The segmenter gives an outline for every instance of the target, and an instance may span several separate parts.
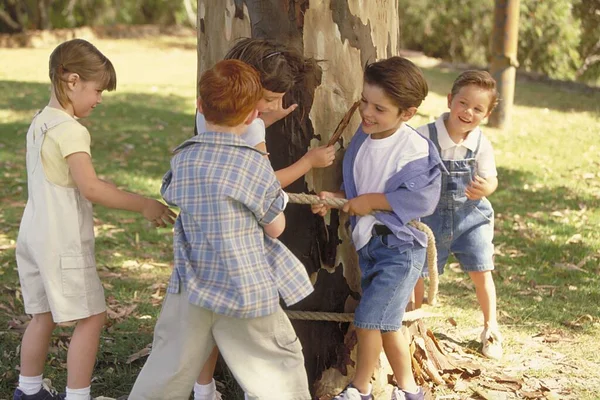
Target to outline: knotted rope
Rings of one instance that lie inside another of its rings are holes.
[[[435,245],[435,238],[430,228],[422,222],[413,220],[407,224],[425,233],[428,239],[428,243],[426,251],[427,257],[427,263],[429,275],[428,304],[435,305],[437,300],[439,281],[437,265],[437,253]],[[348,200],[341,198],[331,198],[321,199],[319,196],[302,193],[287,193],[289,197],[289,202],[296,204],[307,204],[311,205],[324,204],[334,208],[340,209],[345,205]]]

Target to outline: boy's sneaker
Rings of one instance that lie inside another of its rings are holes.
[[[489,358],[495,359],[499,359],[503,356],[502,343],[502,337],[498,329],[494,328],[487,327],[481,332],[482,351],[483,355]]]
[[[65,394],[60,394],[55,390],[45,385],[43,385],[39,392],[35,394],[31,395],[27,395],[18,388],[15,391],[13,395],[13,400],[65,400]]]
[[[395,387],[393,391],[391,396],[391,400],[424,400],[424,393],[421,387],[419,387],[419,389],[417,393],[411,393],[404,391],[397,387]]]
[[[373,400],[373,395],[370,393],[366,395],[361,394],[358,389],[350,384],[339,394],[335,396],[332,400]]]

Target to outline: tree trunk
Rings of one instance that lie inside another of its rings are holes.
[[[37,24],[39,29],[43,30],[47,30],[52,29],[52,26],[49,14],[51,4],[54,0],[38,0],[38,22]]]
[[[357,0],[198,0],[198,74],[222,58],[236,38],[249,36],[274,39],[298,49],[306,56],[318,60],[319,67],[312,76],[308,76],[285,96],[286,105],[296,102],[300,107],[287,118],[272,125],[267,132],[267,144],[274,169],[286,167],[300,158],[311,145],[326,144],[342,116],[359,97],[362,89],[362,73],[365,63],[397,54],[399,28],[396,0],[361,1]],[[315,293],[291,309],[308,311],[353,312],[360,297],[360,276],[356,255],[347,232],[347,218],[334,210],[326,220],[312,214],[308,206],[290,204],[286,211],[288,229],[280,238],[303,262],[315,286]],[[303,346],[311,389],[318,398],[341,390],[352,378],[355,360],[352,351],[356,342],[355,336],[348,323],[292,321]],[[342,149],[338,152],[334,166],[314,171],[285,189],[290,192],[318,192],[322,190],[337,190],[341,182],[341,161],[344,151],[360,121],[356,113],[343,136]],[[387,383],[387,369],[376,372],[375,393],[391,388]]]

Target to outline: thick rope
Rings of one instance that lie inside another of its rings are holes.
[[[352,313],[315,312],[311,311],[304,311],[286,310],[285,312],[290,319],[297,320],[324,321],[330,321],[343,323],[352,322],[354,321],[354,314]],[[412,322],[423,318],[440,316],[440,314],[428,312],[418,308],[417,310],[405,312],[403,318],[403,322]]]
[[[437,303],[437,298],[439,283],[437,264],[437,253],[435,245],[435,238],[433,233],[427,225],[419,221],[412,220],[408,224],[426,234],[428,239],[428,245],[426,250],[427,254],[428,269],[429,275],[428,302],[432,306]],[[307,204],[311,205],[324,204],[336,208],[341,209],[348,200],[341,198],[333,198],[321,199],[319,196],[302,193],[287,193],[289,197],[289,202],[296,204]]]

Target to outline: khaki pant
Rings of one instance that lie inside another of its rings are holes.
[[[301,345],[287,316],[280,307],[276,313],[265,317],[244,319],[223,316],[189,303],[186,292],[167,295],[155,329],[152,351],[133,387],[129,400],[187,400],[195,382],[205,362],[216,344],[235,378],[250,399],[267,400],[311,400]]]

